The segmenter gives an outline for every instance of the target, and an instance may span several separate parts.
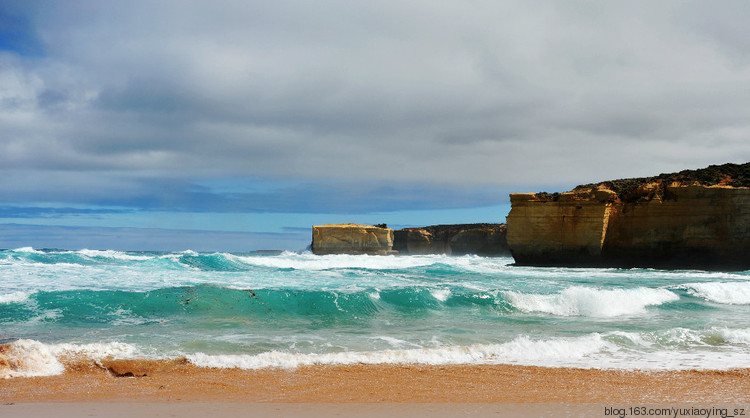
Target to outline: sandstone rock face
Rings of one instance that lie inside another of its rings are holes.
[[[393,248],[394,234],[392,229],[368,225],[348,224],[334,224],[330,225],[312,226],[312,252],[317,255],[336,254],[362,254],[383,255],[394,254]]]
[[[506,238],[506,224],[463,224],[461,225],[438,225],[421,228],[407,228],[395,231],[394,242],[394,249],[398,250],[400,254],[418,255],[427,254],[440,254],[459,255],[474,254],[482,256],[505,256],[510,255]]]
[[[422,228],[408,228],[394,231],[394,249],[398,251],[400,255],[413,255],[436,254],[450,253],[450,248],[446,248],[446,243],[441,241],[436,241],[433,234],[427,230]]]
[[[623,205],[621,209],[612,213],[609,222],[617,227],[611,229],[604,243],[603,254],[609,258],[617,258],[629,265],[642,265],[672,268],[693,268],[719,270],[741,270],[750,269],[750,189],[718,186],[676,186],[667,186],[663,196],[657,196],[649,200]]]
[[[671,181],[665,177],[632,186],[618,194],[602,184],[559,194],[511,194],[512,209],[508,217],[508,241],[512,255],[518,265],[642,267],[724,270],[750,270],[750,188],[727,186],[723,184],[707,185],[697,182]]]
[[[584,263],[589,260],[596,260],[600,256],[616,194],[607,190],[590,190],[584,191],[563,193],[555,195],[537,194],[511,194],[511,211],[507,217],[508,227],[507,240],[512,254],[517,264],[526,265],[551,265]]]

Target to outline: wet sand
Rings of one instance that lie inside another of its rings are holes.
[[[294,410],[306,416],[319,409],[323,417],[334,411],[345,414],[347,410],[370,411],[375,415],[393,415],[392,408],[405,413],[414,407],[414,416],[428,412],[434,416],[462,415],[471,411],[491,415],[502,405],[506,413],[518,407],[520,412],[542,407],[558,416],[566,408],[572,416],[581,413],[580,406],[601,416],[605,405],[686,404],[748,406],[750,402],[750,369],[719,371],[623,371],[493,365],[418,366],[394,365],[310,366],[296,369],[268,369],[254,370],[198,368],[182,360],[158,361],[120,361],[68,364],[66,373],[57,376],[7,379],[0,382],[0,416],[23,416],[32,412],[38,416],[65,416],[65,411],[75,411],[68,415],[118,416],[115,411],[127,404],[132,417],[134,407],[155,413],[166,404],[195,413],[203,407],[219,408],[228,416],[235,416],[230,409],[237,408],[237,414],[247,414],[249,407],[260,415],[295,415]],[[91,409],[101,408],[108,411],[103,415],[96,415]],[[186,403],[198,403],[192,408]]]

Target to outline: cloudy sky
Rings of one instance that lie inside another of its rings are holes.
[[[750,160],[750,1],[419,1],[409,0],[365,2],[321,0],[227,1],[72,1],[0,0],[0,248],[32,247],[193,250],[303,249],[310,241],[310,225],[335,222],[387,223],[393,227],[462,222],[503,222],[509,209],[508,192],[563,191],[576,185],[600,180],[651,175],[720,163]]]

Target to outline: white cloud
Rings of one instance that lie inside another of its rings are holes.
[[[749,161],[750,109],[750,9],[741,1],[707,5],[701,2],[456,2],[386,1],[365,4],[342,1],[288,2],[226,2],[150,1],[122,3],[80,2],[29,3],[30,20],[38,30],[47,56],[25,59],[3,54],[0,126],[3,167],[28,170],[115,171],[120,175],[184,178],[252,176],[283,178],[372,180],[530,188],[540,184],[571,184],[628,176],[643,176],[715,163]]]

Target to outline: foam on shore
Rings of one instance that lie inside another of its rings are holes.
[[[50,376],[60,374],[65,370],[64,360],[84,359],[92,361],[96,361],[106,357],[115,358],[125,358],[137,355],[134,345],[115,342],[111,343],[76,344],[45,344],[34,340],[22,339],[0,346],[0,378]]]
[[[271,351],[255,354],[215,354],[199,352],[181,356],[194,365],[204,368],[233,368],[249,370],[276,368],[292,369],[305,366],[378,365],[417,365],[434,366],[457,365],[517,365],[551,367],[572,367],[584,369],[657,370],[709,369],[716,370],[744,367],[750,363],[750,329],[740,328],[714,327],[701,331],[678,328],[657,332],[624,332],[594,333],[578,337],[561,337],[538,339],[527,336],[519,336],[510,341],[496,344],[478,344],[463,346],[420,347],[415,344],[385,336],[379,337],[395,348],[377,351],[345,351],[321,353],[306,353]],[[0,346],[0,378],[48,376],[63,373],[67,364],[81,362],[95,364],[102,360],[134,359],[169,360],[176,356],[148,356],[135,345],[116,342],[85,344],[50,344],[24,339]]]

